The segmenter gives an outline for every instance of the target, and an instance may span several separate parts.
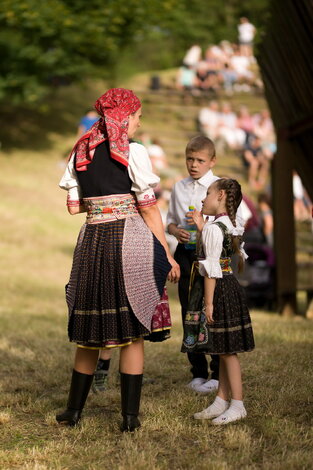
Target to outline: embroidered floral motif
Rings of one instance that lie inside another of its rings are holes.
[[[225,258],[220,258],[220,265],[223,273],[226,273],[231,274],[233,272],[231,266],[231,258],[229,257]]]
[[[188,345],[193,345],[195,342],[195,336],[193,336],[189,335],[189,337],[188,335],[184,342]]]
[[[69,194],[68,193],[67,199],[67,203],[66,203],[68,207],[76,207],[84,204],[84,203],[83,199],[77,200],[72,200],[69,198]]]
[[[143,199],[140,200],[139,198],[138,203],[138,207],[146,207],[154,205],[158,202],[157,201],[154,194],[152,195],[150,195],[146,194]]]
[[[135,197],[131,193],[126,195],[121,195],[107,196],[96,198],[88,198],[84,199],[84,203],[87,209],[87,214],[86,223],[89,224],[112,221],[117,219],[121,219],[139,214]]]

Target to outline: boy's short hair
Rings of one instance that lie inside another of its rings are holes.
[[[186,148],[185,152],[186,156],[190,155],[190,153],[197,152],[204,150],[207,150],[208,152],[209,157],[212,158],[216,156],[215,147],[213,141],[209,138],[203,135],[197,135],[190,140],[187,145]]]

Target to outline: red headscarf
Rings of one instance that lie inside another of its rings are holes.
[[[95,108],[101,117],[77,142],[72,150],[76,152],[76,171],[87,171],[87,165],[92,161],[96,147],[107,139],[109,139],[110,151],[111,157],[127,167],[129,154],[128,127],[129,115],[134,113],[141,107],[141,102],[131,90],[120,88],[114,88],[109,90],[98,99],[95,104]]]

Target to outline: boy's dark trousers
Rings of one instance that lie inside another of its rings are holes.
[[[181,270],[181,275],[178,286],[178,291],[182,312],[182,318],[183,324],[187,312],[188,306],[189,286],[191,270],[193,262],[196,261],[196,253],[194,249],[187,250],[183,244],[179,243],[174,254],[174,258],[179,265]],[[205,354],[199,353],[187,353],[188,358],[191,365],[191,372],[194,378],[201,378],[208,379],[208,363]],[[219,376],[219,355],[211,355],[211,359],[210,366],[212,379],[218,380]]]

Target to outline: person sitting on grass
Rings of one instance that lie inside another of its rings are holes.
[[[263,189],[265,185],[267,180],[270,164],[270,160],[266,157],[262,149],[262,144],[261,139],[257,136],[251,135],[248,139],[243,149],[243,160],[244,164],[248,169],[248,180],[250,188],[254,190],[258,190]]]

